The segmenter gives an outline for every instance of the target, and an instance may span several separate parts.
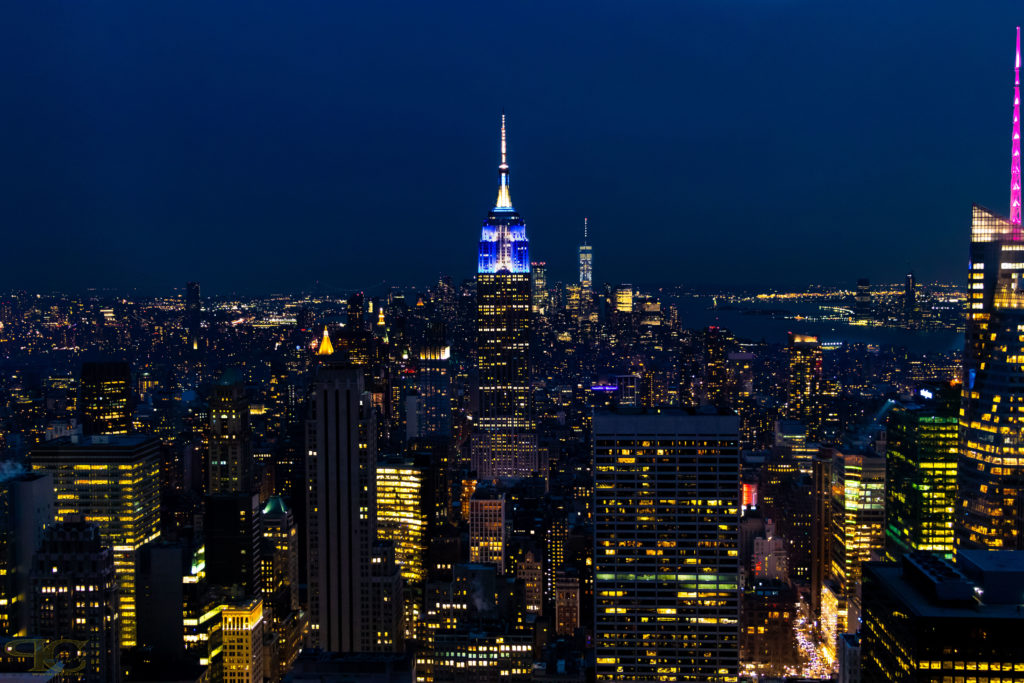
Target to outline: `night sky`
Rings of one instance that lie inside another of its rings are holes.
[[[499,112],[508,113],[512,200],[526,221],[534,260],[547,260],[552,280],[572,278],[584,215],[590,216],[596,282],[774,286],[900,280],[909,267],[923,280],[965,280],[971,202],[1008,212],[1014,27],[1024,19],[1021,2],[830,2],[826,0],[643,0],[635,2],[226,2],[32,1],[3,3],[0,84],[0,215],[3,233],[0,289],[65,290],[116,286],[157,294],[198,278],[205,293],[295,291],[314,286],[374,289],[376,283],[429,284],[444,272],[459,280],[473,276],[479,228],[496,195]]]

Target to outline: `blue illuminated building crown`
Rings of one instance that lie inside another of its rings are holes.
[[[506,156],[506,144],[505,117],[503,113],[501,129],[501,163],[499,167],[499,190],[495,207],[490,212],[483,226],[479,248],[478,273],[530,273],[530,263],[525,224],[511,204],[508,179],[509,169]]]

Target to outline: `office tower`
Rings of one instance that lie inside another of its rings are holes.
[[[364,319],[365,297],[363,292],[356,292],[349,296],[347,303],[347,318],[346,327],[350,330],[360,330],[364,328]]]
[[[508,528],[507,530],[507,515],[505,494],[489,488],[477,488],[469,502],[469,538],[470,562],[495,566],[498,574],[503,574],[505,570]]]
[[[685,412],[676,408],[657,411],[601,413],[594,416],[595,488],[594,555],[597,681],[695,680],[738,681],[739,555],[739,490],[738,418],[733,415]]]
[[[831,536],[830,543],[831,559],[830,574],[837,588],[838,614],[837,627],[839,632],[856,632],[859,628],[860,609],[859,594],[862,563],[880,558],[884,550],[885,492],[885,458],[874,454],[843,453],[831,448]]]
[[[969,277],[970,298],[967,319],[960,429],[960,461],[958,471],[958,502],[957,545],[964,548],[1024,549],[1024,442],[1018,437],[1023,426],[1019,406],[1024,399],[1024,386],[1017,381],[1024,359],[1024,347],[1019,330],[1024,323],[1024,259],[1018,257],[1022,246],[1020,203],[1019,34],[1018,30],[1014,100],[1010,219],[1004,219],[975,204],[973,211]]]
[[[209,434],[209,482],[208,493],[213,494],[245,492],[251,490],[253,485],[251,432],[249,418],[249,404],[240,373],[232,369],[223,374],[219,381],[213,386],[209,402],[210,427]]]
[[[957,413],[952,404],[933,399],[929,401],[922,397],[922,402],[897,405],[889,412],[887,424],[885,513],[886,557],[893,562],[906,552],[921,550],[939,553],[951,560],[953,556],[958,450]]]
[[[229,593],[239,597],[247,597],[259,595],[261,591],[261,549],[262,545],[261,520],[261,507],[258,494],[249,492],[210,495],[204,498],[205,511],[203,531],[206,548],[205,557],[207,579],[212,586],[220,587]]]
[[[451,437],[452,425],[451,394],[452,390],[451,365],[451,348],[446,339],[444,324],[433,323],[428,326],[426,340],[417,353],[418,364],[416,378],[416,389],[418,394],[416,424],[416,431],[410,436],[421,437]]]
[[[579,281],[582,291],[589,297],[592,290],[593,282],[593,256],[592,247],[589,243],[588,228],[588,222],[586,218],[584,220],[584,242],[579,248]]]
[[[817,337],[790,333],[788,346],[789,362],[789,370],[787,380],[787,395],[784,413],[787,418],[804,422],[808,427],[810,438],[816,438],[820,414],[819,405],[822,388],[823,362],[822,350]]]
[[[41,444],[32,451],[30,458],[33,470],[52,475],[57,500],[55,520],[61,523],[70,516],[82,516],[86,522],[96,522],[104,544],[113,548],[118,587],[121,646],[127,648],[136,645],[135,581],[137,553],[141,546],[159,537],[160,505],[159,486],[160,440],[138,434],[63,438]]]
[[[774,428],[774,436],[773,455],[782,458],[790,458],[800,472],[806,474],[811,474],[812,462],[819,451],[821,445],[808,439],[808,428],[805,423],[795,420],[776,420]]]
[[[404,582],[404,618],[407,636],[412,637],[421,610],[423,583],[426,575],[424,559],[428,521],[424,498],[427,474],[410,459],[392,455],[378,463],[376,474],[377,496],[377,539],[391,543],[394,547],[395,561],[399,568]]]
[[[859,320],[867,320],[871,318],[872,308],[872,296],[870,290],[870,281],[866,278],[859,278],[857,282],[855,297],[854,314],[855,318]]]
[[[32,636],[56,645],[55,659],[63,660],[66,669],[59,679],[84,683],[106,683],[120,680],[120,659],[117,585],[114,554],[96,525],[85,522],[79,518],[56,524],[46,529],[41,545],[34,557],[30,578],[32,602],[30,632]]]
[[[728,399],[729,379],[727,361],[729,353],[735,344],[735,339],[729,331],[716,326],[710,326],[703,331],[704,359],[704,371],[702,380],[703,388],[701,399],[702,404],[723,408],[728,407]]]
[[[498,198],[483,227],[479,248],[477,284],[478,310],[477,334],[480,393],[480,413],[477,426],[486,430],[530,430],[532,426],[529,385],[530,289],[530,265],[525,225],[510,201],[505,145],[505,125],[503,116]]]
[[[832,534],[831,511],[831,479],[832,451],[824,448],[812,461],[812,512],[810,549],[811,553],[810,570],[811,614],[815,618],[820,615],[822,588],[830,576],[831,566],[831,542]]]
[[[180,659],[185,655],[185,585],[184,578],[191,576],[190,554],[184,544],[155,540],[139,548],[136,571],[137,644],[148,651],[152,657],[165,660]]]
[[[201,330],[201,303],[200,286],[199,282],[191,281],[186,283],[185,304],[185,325],[187,337],[187,349],[198,350]]]
[[[264,655],[263,650],[264,634],[263,604],[261,598],[252,598],[236,604],[225,605],[222,611],[223,651],[223,671],[225,683],[262,683],[264,679]]]
[[[27,635],[30,616],[30,591],[29,578],[33,554],[41,542],[44,530],[54,521],[54,494],[52,477],[41,473],[19,472],[0,478],[0,633],[13,637]]]
[[[865,683],[935,681],[1016,681],[1024,670],[1024,648],[1019,647],[1024,635],[1024,616],[1019,607],[1024,576],[1020,551],[972,551],[958,554],[956,565],[937,556],[922,552],[904,555],[900,564],[868,563],[864,575],[864,622],[861,634],[861,680]]]
[[[631,314],[633,311],[633,302],[634,294],[632,284],[619,284],[614,288],[613,303],[615,312],[622,314]]]
[[[546,271],[546,262],[540,261],[533,261],[530,269],[532,313],[543,315],[547,312],[549,300],[547,288]]]
[[[496,204],[485,221],[479,246],[477,282],[477,357],[479,381],[479,413],[475,421],[474,450],[483,454],[485,476],[502,477],[528,476],[536,467],[524,471],[509,470],[502,466],[491,467],[490,462],[510,463],[503,454],[523,448],[536,452],[533,428],[529,349],[531,322],[531,298],[530,265],[525,224],[511,204],[509,192],[509,168],[506,158],[505,122],[503,114],[501,134],[501,163],[499,167],[499,190]],[[487,455],[484,450],[493,450],[493,455]],[[528,457],[525,465],[532,464]]]
[[[376,490],[377,432],[370,395],[364,390],[363,372],[359,368],[325,361],[319,370],[310,398],[310,418],[306,424],[306,444],[308,583],[312,640],[324,649],[339,652],[368,652],[386,649],[378,640],[378,633],[389,629],[373,621],[379,607],[371,603],[373,562],[376,536]],[[389,598],[400,606],[399,594]]]
[[[298,532],[292,511],[280,496],[271,496],[261,513],[262,542],[261,557],[261,578],[264,607],[265,632],[275,634],[276,642],[272,644],[277,648],[278,675],[282,676],[294,663],[301,647],[303,615],[300,611],[299,590]],[[267,670],[266,674],[270,676],[273,672]]]
[[[82,365],[80,385],[80,401],[83,433],[90,435],[116,435],[129,433],[131,424],[130,391],[130,365],[125,362],[87,362]]]

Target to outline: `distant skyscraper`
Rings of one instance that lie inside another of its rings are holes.
[[[593,282],[593,256],[592,247],[589,243],[588,228],[587,218],[584,218],[584,239],[583,243],[579,248],[579,277],[581,289],[585,293],[591,293]]]
[[[918,309],[916,293],[916,283],[914,274],[912,272],[907,274],[905,283],[904,300],[904,317],[907,324],[914,324],[918,318]]]
[[[201,324],[201,303],[200,286],[199,282],[191,281],[186,284],[185,305],[185,323],[187,338],[187,349],[198,350]]]
[[[417,399],[416,430],[409,436],[424,437],[447,437],[451,435],[452,426],[451,393],[451,348],[447,342],[443,324],[434,324],[428,327],[427,338],[418,353],[418,364],[416,378]]]
[[[676,408],[594,416],[595,480],[595,519],[594,591],[596,598],[596,672],[598,681],[698,680],[703,681],[738,681],[739,671],[739,537],[740,491],[738,440],[739,420],[733,415],[689,414]]]
[[[870,290],[870,281],[866,278],[860,278],[857,282],[857,287],[855,297],[855,308],[854,312],[855,316],[858,320],[866,320],[871,317],[872,305],[872,296]]]
[[[209,494],[245,492],[251,490],[253,485],[251,439],[249,416],[249,405],[240,373],[228,370],[213,387],[209,403],[210,426],[209,443]]]
[[[90,435],[109,435],[128,434],[131,426],[130,391],[130,365],[125,362],[87,362],[82,365],[80,388],[81,396],[80,404],[81,408],[83,432]]]
[[[548,307],[548,296],[546,274],[546,262],[539,262],[535,261],[531,263],[531,289],[532,311],[535,314],[545,314]]]
[[[480,410],[474,425],[478,431],[474,446],[479,453],[482,448],[506,449],[506,443],[522,444],[523,434],[532,434],[533,424],[530,384],[530,339],[532,298],[528,246],[525,224],[511,204],[509,189],[509,168],[506,156],[505,120],[503,114],[501,133],[501,163],[499,167],[499,190],[495,207],[491,210],[483,227],[479,248],[477,280],[477,354]],[[492,475],[502,477],[521,476],[530,473],[494,471]]]
[[[33,470],[52,475],[57,501],[55,518],[59,523],[73,516],[83,516],[86,522],[97,523],[104,545],[113,548],[118,581],[121,645],[126,648],[136,646],[135,584],[137,553],[142,545],[157,538],[160,533],[159,460],[160,442],[157,438],[138,435],[67,437],[40,444],[30,455]]]
[[[74,645],[67,657],[68,672],[58,676],[62,680],[86,683],[106,683],[120,680],[118,635],[119,631],[117,584],[114,555],[97,526],[78,520],[57,524],[47,529],[40,547],[34,557],[31,575],[32,614],[30,630],[32,636],[53,644]]]
[[[309,605],[313,641],[324,649],[339,652],[367,652],[389,649],[380,643],[380,633],[390,629],[375,621],[381,607],[372,603],[373,583],[371,575],[376,537],[376,428],[371,398],[364,389],[363,370],[327,361],[321,368],[311,394],[311,412],[306,431],[307,524]],[[401,594],[389,597],[393,604],[401,604]]]
[[[790,333],[788,349],[789,357],[789,371],[787,381],[787,399],[785,407],[785,415],[790,419],[802,421],[808,427],[809,437],[812,441],[818,436],[816,432],[819,421],[823,371],[823,361],[822,350],[817,337]]]
[[[633,306],[634,292],[631,284],[620,284],[615,287],[613,301],[614,310],[618,313],[628,314],[633,312]]]
[[[889,414],[887,423],[885,516],[886,520],[886,555],[891,560],[896,560],[905,553],[920,550],[942,553],[948,560],[953,558],[958,451],[957,410],[949,403],[933,400],[923,404],[905,404],[894,407]]]
[[[1024,325],[1024,259],[1020,255],[1024,245],[1020,213],[1020,101],[1019,86],[1020,44],[1018,27],[1015,69],[1010,220],[1004,219],[977,205],[973,208],[972,236],[970,249],[969,288],[960,428],[960,461],[958,470],[957,545],[964,548],[1024,549],[1024,440],[1020,437],[1024,422],[1020,407],[1024,400],[1024,385],[1018,381],[1024,365],[1024,343],[1020,331]]]

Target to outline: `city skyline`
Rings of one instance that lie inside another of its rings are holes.
[[[612,7],[574,14],[570,5],[554,11],[545,27],[530,24],[528,10],[475,8],[450,25],[428,22],[430,37],[419,29],[419,8],[409,6],[400,17],[380,17],[373,8],[326,10],[316,16],[255,6],[231,40],[221,39],[235,14],[227,9],[205,11],[199,23],[184,9],[54,7],[45,3],[9,10],[8,24],[30,29],[4,48],[21,67],[2,75],[11,103],[0,116],[8,138],[7,217],[11,262],[0,279],[0,288],[81,290],[90,286],[158,292],[197,279],[213,292],[297,291],[319,284],[332,289],[367,289],[378,281],[381,261],[424,284],[445,273],[459,279],[472,276],[472,254],[465,246],[478,224],[477,197],[491,190],[495,116],[507,110],[517,172],[517,202],[530,217],[533,257],[548,261],[551,281],[573,281],[581,218],[589,216],[596,282],[682,282],[695,286],[836,284],[896,280],[909,269],[922,281],[962,281],[963,236],[971,200],[1006,214],[1005,161],[1010,78],[1005,41],[993,40],[1019,22],[1006,2],[967,17],[942,3],[926,15],[905,8],[888,12],[884,27],[859,12],[794,3],[749,3],[741,14],[730,8],[652,6],[629,14],[631,31],[622,32]],[[490,68],[469,65],[464,54],[485,49],[478,29],[498,19],[532,47]],[[363,22],[383,22],[392,36],[360,58],[367,38],[331,31]],[[728,245],[733,268],[724,269],[701,255]],[[100,40],[127,22],[136,29],[120,43]],[[32,41],[48,41],[63,47],[44,56]],[[34,256],[46,256],[46,274],[30,267]],[[171,40],[192,45],[194,54],[170,48]]]

